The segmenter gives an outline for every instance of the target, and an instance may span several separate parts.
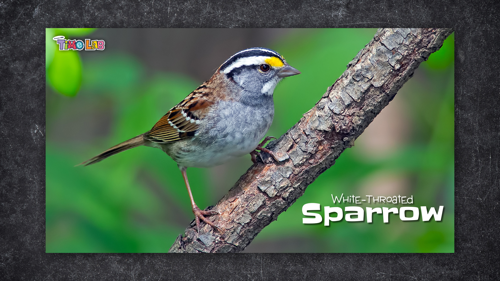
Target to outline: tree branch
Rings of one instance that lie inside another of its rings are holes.
[[[452,29],[380,29],[368,45],[357,54],[341,77],[332,85],[313,108],[304,114],[303,118],[278,140],[270,143],[267,147],[280,157],[280,163],[271,160],[268,154],[264,155],[265,163],[258,163],[252,166],[217,204],[213,209],[221,214],[210,218],[221,230],[216,232],[207,224],[197,233],[193,225],[186,229],[184,237],[179,236],[171,248],[169,252],[238,252],[243,250],[263,228],[274,220],[303,194],[307,186],[332,165],[342,152],[353,145],[354,141],[380,112],[393,98],[401,87],[413,74],[416,68],[434,52],[440,48],[445,38],[452,33]]]

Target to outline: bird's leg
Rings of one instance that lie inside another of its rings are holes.
[[[195,219],[198,232],[199,234],[199,229],[200,219],[203,221],[216,229],[218,229],[218,228],[214,223],[210,221],[206,218],[203,216],[206,216],[218,214],[218,212],[214,211],[208,211],[200,210],[198,206],[196,205],[192,195],[186,172],[186,167],[180,167],[188,192],[191,202],[192,206],[192,210],[195,216]]]
[[[262,160],[262,157],[258,151],[256,150],[260,150],[261,152],[265,152],[269,154],[273,157],[275,161],[279,162],[278,157],[270,150],[264,147],[264,146],[268,141],[272,139],[276,139],[276,138],[272,136],[268,136],[251,152],[250,153],[252,162],[255,164],[257,161],[256,156],[258,155]]]

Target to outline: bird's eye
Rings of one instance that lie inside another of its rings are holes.
[[[270,70],[270,66],[267,64],[261,64],[260,66],[260,70],[263,72],[268,72]]]

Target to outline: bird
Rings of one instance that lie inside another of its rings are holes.
[[[168,111],[149,131],[118,144],[91,158],[77,165],[88,166],[99,162],[113,155],[138,146],[146,146],[161,149],[176,162],[181,172],[189,195],[198,233],[200,229],[200,220],[218,230],[218,227],[206,217],[219,213],[209,210],[200,210],[193,198],[186,171],[190,167],[210,167],[222,164],[230,160],[250,153],[252,162],[257,163],[256,157],[260,155],[259,151],[269,153],[273,158],[278,159],[272,152],[264,147],[265,143],[275,137],[267,137],[261,142],[270,127],[274,117],[274,106],[273,95],[275,87],[283,78],[299,74],[300,72],[288,64],[284,57],[274,50],[260,47],[255,47],[240,51],[231,56],[219,67],[208,81],[204,82],[179,103]]]

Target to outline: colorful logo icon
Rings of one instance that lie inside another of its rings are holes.
[[[60,52],[61,51],[65,51],[69,50],[80,51],[84,50],[87,51],[103,51],[105,48],[105,41],[103,40],[99,40],[85,39],[85,42],[81,40],[67,39],[66,40],[64,36],[56,36],[52,39],[58,44]]]

